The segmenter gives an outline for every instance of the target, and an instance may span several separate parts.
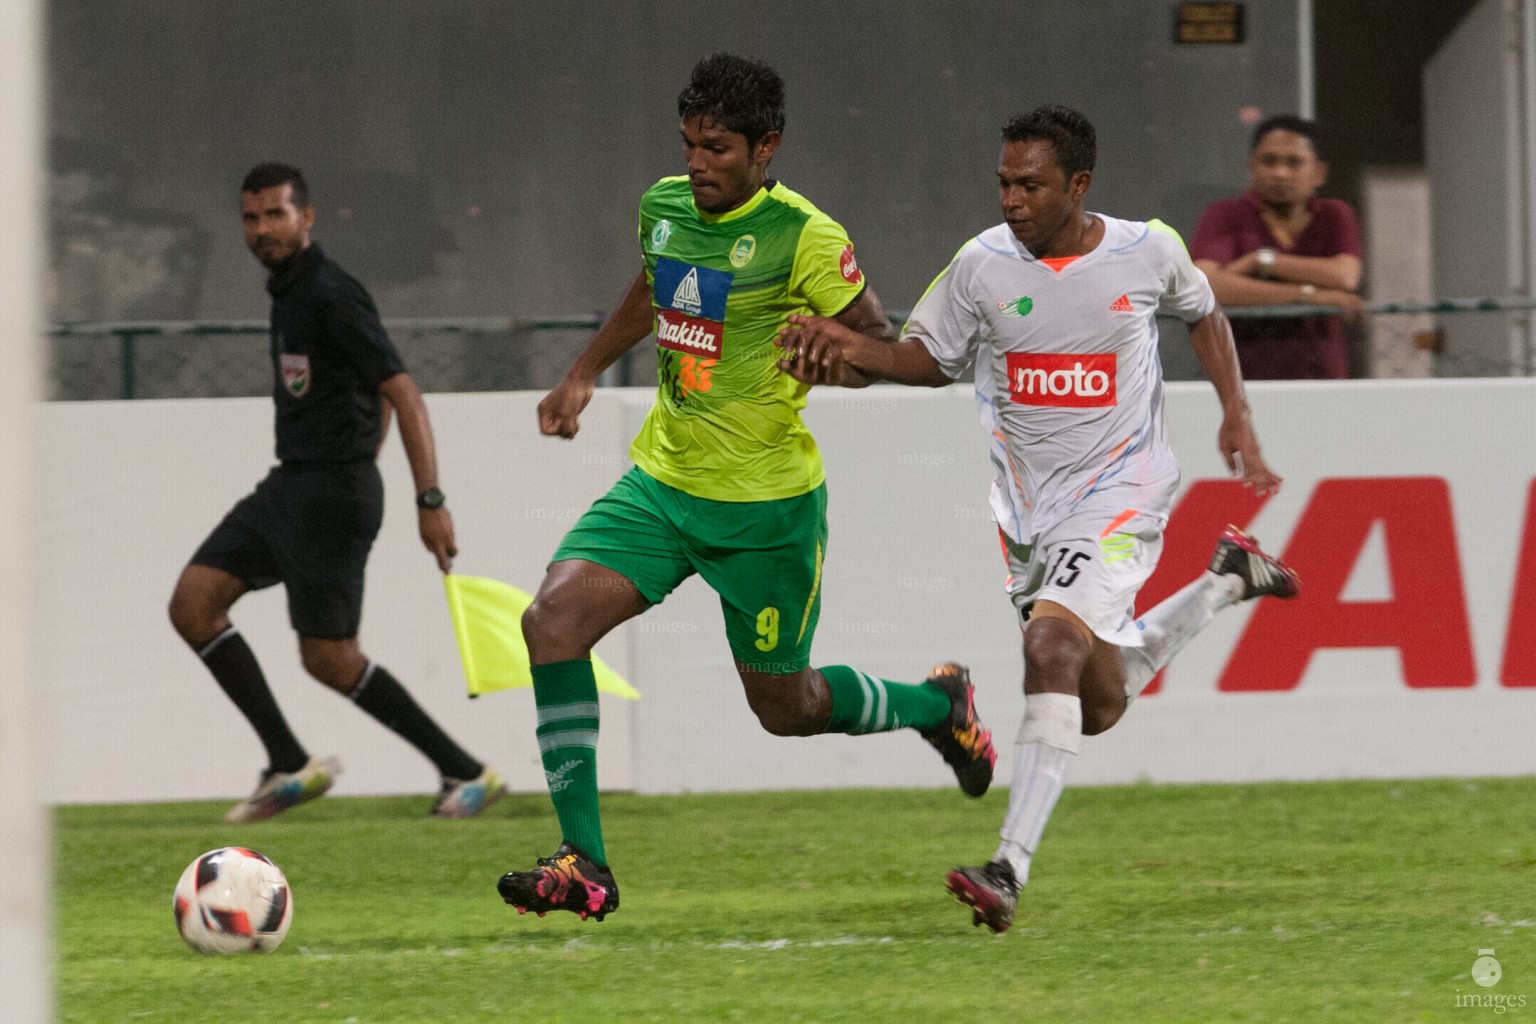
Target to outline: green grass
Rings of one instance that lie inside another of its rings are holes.
[[[513,796],[476,821],[426,821],[427,798],[325,799],[270,822],[237,828],[219,824],[222,803],[65,807],[56,813],[57,981],[62,1022],[354,1022],[951,1022],[1466,1021],[1536,1016],[1536,778],[1490,780],[1068,789],[1051,823],[1013,930],[999,937],[978,929],[941,888],[945,869],[989,857],[1007,793],[970,802],[948,791],[840,791],[677,797],[605,796],[605,824],[624,903],[605,923],[517,915],[494,894],[496,877],[554,848],[558,832],[544,795]],[[261,850],[285,868],[295,892],[295,923],[282,949],[267,957],[201,958],[184,948],[173,927],[169,895],[182,868],[199,852],[234,842]],[[1478,989],[1468,975],[1479,948],[1495,948],[1505,976],[1496,989]],[[1507,1015],[1455,1003],[1461,994],[1526,996],[1525,1007]]]

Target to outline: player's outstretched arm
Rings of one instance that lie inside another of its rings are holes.
[[[625,352],[649,335],[653,328],[653,313],[646,275],[643,270],[631,284],[617,307],[610,314],[560,383],[540,401],[537,412],[542,434],[573,438],[579,429],[579,415],[590,401],[597,378]]]
[[[1218,447],[1229,469],[1258,494],[1269,495],[1278,491],[1283,478],[1269,469],[1262,455],[1252,421],[1229,320],[1219,307],[1190,327],[1191,342],[1205,372],[1217,391],[1223,410],[1223,419],[1218,434]]]
[[[439,487],[438,472],[434,439],[426,408],[419,391],[409,374],[402,372],[390,377],[379,386],[382,396],[394,408],[407,458],[412,472],[416,494]],[[434,556],[441,571],[447,573],[457,552],[452,516],[445,504],[434,508],[418,507],[418,529],[423,543]]]
[[[840,321],[793,314],[775,342],[787,353],[778,365],[783,371],[806,383],[860,387],[876,379],[916,386],[943,387],[951,382],[922,343],[912,338],[896,341],[874,337],[851,329]]]

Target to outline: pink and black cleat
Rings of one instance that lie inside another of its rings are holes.
[[[1273,596],[1285,599],[1293,598],[1299,593],[1300,577],[1294,570],[1261,550],[1257,540],[1230,524],[1220,536],[1209,567],[1213,573],[1236,575],[1242,579],[1244,587],[1242,601],[1263,596]]]
[[[569,842],[563,842],[551,857],[540,858],[536,869],[526,872],[509,872],[500,879],[497,888],[504,901],[522,913],[533,911],[541,918],[553,909],[575,912],[583,921],[589,917],[599,921],[619,906],[619,892],[610,869],[597,864]]]

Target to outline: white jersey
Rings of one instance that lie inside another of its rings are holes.
[[[1023,528],[1030,518],[1023,505],[1015,474],[1011,468],[1005,438],[1000,424],[993,382],[989,375],[977,374],[975,378],[975,395],[980,422],[988,437],[988,455],[994,471],[994,478],[989,491],[989,505],[995,521],[1003,533],[1016,544],[1026,544],[1029,538]]]
[[[1217,303],[1204,274],[1195,267],[1176,232],[1159,222],[1129,222],[1093,213],[1106,227],[1098,247],[1057,270],[1032,256],[1003,223],[967,242],[919,301],[902,333],[920,340],[949,377],[958,378],[974,359],[984,426],[990,405],[1006,444],[1007,464],[998,468],[1015,492],[1004,506],[1021,517],[1019,541],[1044,534],[1091,497],[1165,520],[1179,480],[1178,466],[1167,442],[1156,316],[1166,312],[1193,323],[1213,311]]]

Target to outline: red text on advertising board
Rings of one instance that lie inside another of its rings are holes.
[[[1326,478],[1318,482],[1279,556],[1302,575],[1302,591],[1294,601],[1259,600],[1218,676],[1217,689],[1231,693],[1291,691],[1300,686],[1315,652],[1331,649],[1395,649],[1399,655],[1403,684],[1414,691],[1471,688],[1479,682],[1472,626],[1450,485],[1441,477]],[[1246,529],[1266,503],[1233,480],[1202,480],[1194,483],[1181,499],[1170,520],[1160,566],[1138,597],[1138,611],[1149,609],[1200,571],[1210,557],[1211,540],[1227,522]],[[1528,491],[1518,553],[1512,552],[1513,582],[1497,679],[1504,688],[1536,688],[1536,483]],[[1373,535],[1381,538],[1390,596],[1377,600],[1345,599],[1351,577]]]

